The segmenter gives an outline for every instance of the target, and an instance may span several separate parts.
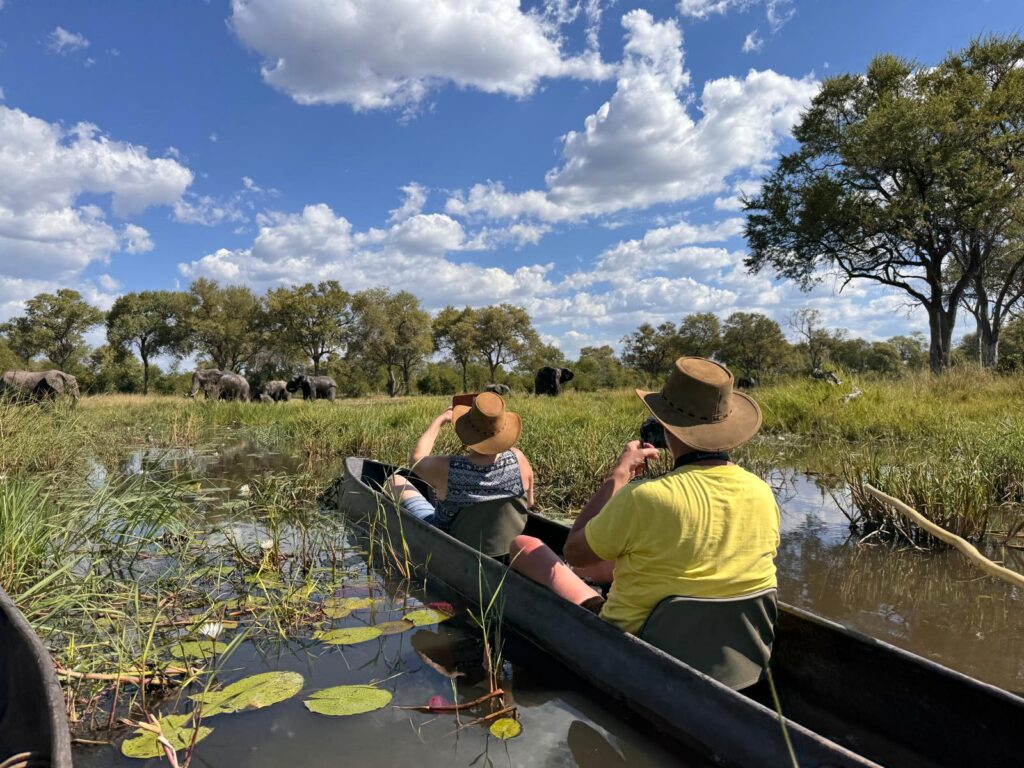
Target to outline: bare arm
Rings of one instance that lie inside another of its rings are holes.
[[[528,506],[533,507],[534,503],[535,487],[535,476],[531,465],[525,455],[518,448],[512,448],[515,454],[519,463],[520,471],[526,495]]]
[[[433,421],[419,438],[410,453],[410,464],[414,466],[425,458],[430,456],[432,452],[437,438],[442,427],[446,424],[450,423],[452,419],[452,409],[448,408]]]
[[[642,469],[647,459],[657,458],[658,450],[649,444],[632,441],[626,446],[609,476],[585,506],[571,528],[563,550],[564,557],[570,565],[579,568],[591,567],[604,562],[591,548],[585,537],[584,528],[589,521],[596,516],[616,493],[628,484],[631,478]]]

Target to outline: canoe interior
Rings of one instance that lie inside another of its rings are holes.
[[[56,768],[71,768],[70,736],[65,716],[63,695],[57,681],[50,655],[6,593],[0,590],[0,764],[15,754],[30,752],[36,759],[28,764]]]
[[[881,764],[907,766],[1023,765],[1016,729],[1024,720],[1024,699],[798,609],[782,604],[772,668],[786,717]],[[506,580],[506,618],[535,642],[557,656],[559,651],[542,636],[573,634],[567,625],[578,619],[595,634],[607,634],[577,614],[589,614],[566,605],[529,580],[513,574]],[[490,569],[479,554],[436,529],[403,515],[400,524],[407,539],[431,555],[431,576],[453,565],[442,560],[462,558],[464,573],[453,573],[441,579],[457,590],[462,583],[476,589],[478,568]],[[376,509],[393,517],[399,513],[373,492],[395,468],[369,460],[348,459],[341,506],[346,513],[367,514]],[[566,526],[531,513],[526,532],[541,539],[560,554],[569,531]],[[661,654],[634,637],[617,632],[635,646],[634,655]],[[698,673],[675,661],[674,683]],[[696,695],[723,695],[716,684],[703,686]],[[430,497],[430,489],[416,477],[411,478]],[[596,677],[594,665],[580,673]],[[723,706],[735,716],[735,709],[728,701]],[[733,697],[747,701],[745,697],[724,689]],[[829,764],[849,764],[838,759]],[[685,695],[677,683],[678,696]],[[629,667],[629,658],[619,662]]]

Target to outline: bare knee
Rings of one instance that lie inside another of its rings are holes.
[[[413,487],[406,477],[394,473],[387,481],[387,486],[393,499],[400,499],[406,490]]]
[[[520,535],[513,538],[509,550],[509,555],[514,559],[520,556],[525,556],[530,554],[540,548],[545,546],[543,542],[535,537],[524,535]]]

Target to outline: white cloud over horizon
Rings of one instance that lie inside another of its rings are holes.
[[[0,276],[5,287],[0,298],[0,315],[8,316],[41,285],[74,284],[88,264],[107,261],[117,252],[141,253],[153,248],[149,233],[142,227],[128,222],[119,232],[110,222],[104,209],[91,198],[108,196],[114,217],[124,218],[155,205],[173,205],[193,181],[193,172],[172,159],[150,157],[145,147],[112,140],[92,124],[80,123],[68,129],[29,115],[21,110],[0,105]]]
[[[47,48],[52,52],[59,55],[66,55],[83,50],[89,47],[90,42],[84,35],[67,30],[58,25],[47,37]]]
[[[635,10],[622,17],[627,40],[614,95],[584,121],[584,129],[567,133],[563,138],[563,164],[545,174],[545,189],[511,193],[499,182],[484,183],[449,198],[445,210],[454,216],[499,219],[533,218],[552,223],[658,204],[690,201],[726,190],[731,176],[761,167],[774,156],[777,146],[789,133],[820,84],[810,78],[796,79],[767,70],[750,70],[743,79],[728,77],[708,81],[703,86],[697,106],[702,116],[694,121],[688,110],[690,77],[683,64],[682,33],[674,20],[656,22],[647,11]]]
[[[301,104],[347,104],[357,111],[392,108],[413,108],[442,84],[519,98],[529,96],[545,78],[603,79],[611,73],[594,47],[578,55],[565,55],[559,25],[575,19],[579,4],[548,3],[546,11],[523,12],[519,0],[394,0],[385,4],[370,0],[295,0],[287,4],[272,0],[232,0],[229,25],[241,42],[264,57],[261,73],[264,81]],[[600,4],[595,0],[588,0],[587,10],[593,24],[600,21]],[[593,46],[597,34],[587,36]]]

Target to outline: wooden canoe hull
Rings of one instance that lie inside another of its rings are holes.
[[[479,602],[478,586],[481,580],[493,590],[500,584],[504,601],[502,619],[570,669],[686,746],[731,766],[790,765],[777,714],[731,690],[582,609],[575,609],[551,592],[427,524],[405,514],[361,483],[362,462],[349,458],[339,500],[340,510],[359,524],[385,526],[393,542],[403,537],[413,562],[429,562],[429,576],[473,602]],[[876,765],[794,723],[787,724],[801,768]]]
[[[6,593],[0,589],[0,763],[17,754],[31,752],[36,761],[27,764],[57,768],[72,768],[70,736],[65,715],[64,699],[49,653]]]
[[[772,667],[783,702],[783,711],[795,718],[786,722],[800,766],[894,765],[907,766],[1021,765],[1017,729],[1024,720],[1024,699],[796,608],[782,604]],[[393,469],[366,459],[348,459],[338,501],[340,511],[364,527],[385,525],[394,542],[404,537],[412,562],[429,564],[430,578],[477,603],[481,572],[491,589],[501,584],[504,620],[554,658],[679,741],[731,766],[790,765],[776,713],[746,696],[733,691],[636,638],[617,629],[587,611],[573,607],[544,588],[429,525],[401,512],[373,489]],[[569,528],[531,513],[526,530],[560,552]],[[856,745],[856,751],[838,745],[817,730]]]

